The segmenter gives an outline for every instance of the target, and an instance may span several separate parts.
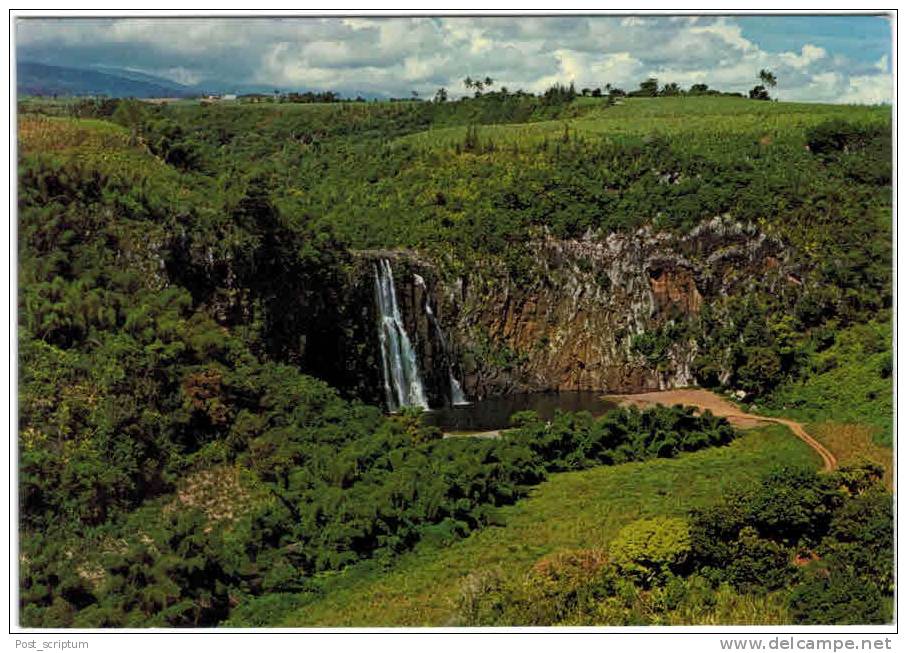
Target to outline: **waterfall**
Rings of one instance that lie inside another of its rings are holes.
[[[375,266],[375,278],[376,300],[379,313],[379,337],[382,359],[385,391],[388,407],[392,412],[404,406],[418,406],[428,409],[415,351],[406,332],[397,302],[391,266],[387,259],[382,259]]]
[[[463,392],[460,384],[454,376],[451,370],[449,376],[451,386],[452,402],[453,405],[467,405],[470,403],[466,398]]]
[[[452,405],[466,405],[470,403],[466,398],[460,385],[453,372],[453,368],[451,358],[449,354],[445,337],[439,323],[430,306],[429,297],[424,279],[419,275],[415,273],[414,277],[417,284],[425,290],[425,311],[436,332],[446,360],[448,364],[448,372]]]

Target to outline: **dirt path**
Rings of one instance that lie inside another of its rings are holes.
[[[730,402],[709,391],[700,389],[682,389],[638,394],[620,395],[608,395],[606,398],[624,405],[635,405],[641,408],[655,404],[670,406],[678,404],[690,405],[702,410],[708,409],[717,416],[724,417],[733,424],[742,428],[752,428],[765,423],[776,423],[788,427],[794,434],[817,452],[822,459],[825,471],[833,471],[837,466],[837,461],[834,455],[824,446],[807,433],[800,423],[782,418],[769,417],[745,413]]]

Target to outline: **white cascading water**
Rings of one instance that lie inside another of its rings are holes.
[[[448,362],[448,371],[452,405],[466,405],[470,403],[465,397],[461,385],[454,376],[453,369],[447,347],[446,339],[438,321],[431,308],[427,291],[427,287],[423,278],[419,275],[415,273],[414,277],[417,284],[426,290],[425,309],[428,316],[435,329],[444,354]]]
[[[382,259],[375,266],[376,301],[379,313],[379,337],[381,349],[386,398],[389,410],[395,411],[405,406],[417,406],[427,409],[428,405],[419,371],[416,353],[406,332],[397,302],[391,266],[387,259]]]

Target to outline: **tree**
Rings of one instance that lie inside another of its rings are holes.
[[[777,78],[772,72],[765,69],[761,69],[759,73],[759,78],[763,85],[773,89],[777,84]]]
[[[467,76],[463,81],[464,86],[467,90],[473,88],[473,87],[475,83],[470,76]]]
[[[771,99],[766,89],[763,85],[758,85],[749,91],[749,97],[750,99],[767,101]]]
[[[572,102],[577,95],[574,84],[572,82],[568,87],[557,83],[547,89],[542,95],[543,100],[545,104],[562,104]]]
[[[436,92],[434,96],[434,101],[440,103],[446,102],[448,98],[448,93],[445,87],[440,87]]]
[[[766,87],[773,88],[777,85],[777,78],[772,72],[765,69],[759,70],[759,78],[761,83],[753,88],[749,93],[750,99],[769,101],[771,98]]]
[[[652,97],[658,96],[658,82],[657,78],[651,77],[640,83],[638,91],[634,93],[639,96]]]
[[[131,134],[131,139],[134,143],[141,130],[143,121],[147,118],[147,111],[142,102],[134,100],[123,100],[117,102],[111,116],[111,120],[129,129]]]
[[[491,77],[487,76],[483,79],[483,83],[484,87],[489,88],[494,85],[494,81]]]
[[[799,624],[833,624],[837,625],[852,624],[868,624],[883,623],[886,619],[883,599],[880,590],[870,582],[853,574],[852,570],[831,568],[831,570],[810,570],[807,574],[807,578],[792,591],[788,599],[790,611],[794,621]]]
[[[702,95],[707,93],[709,89],[708,84],[699,83],[697,84],[693,84],[690,88],[690,94],[695,95]]]
[[[666,96],[676,96],[681,94],[681,90],[677,83],[673,82],[672,83],[666,84],[661,91],[661,95]]]

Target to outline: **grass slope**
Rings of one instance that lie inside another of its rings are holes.
[[[683,515],[691,508],[711,504],[728,491],[751,482],[773,466],[804,464],[819,466],[818,456],[784,427],[775,426],[748,432],[730,445],[678,457],[555,475],[535,490],[529,498],[501,510],[502,527],[490,527],[448,547],[425,544],[401,558],[389,571],[362,567],[325,579],[324,596],[286,616],[280,626],[442,626],[455,621],[454,603],[461,579],[472,571],[500,565],[503,574],[514,576],[524,573],[538,558],[560,549],[605,546],[622,526],[637,519],[659,515]]]
[[[620,105],[589,108],[579,117],[517,124],[484,125],[478,129],[479,139],[493,139],[496,145],[531,144],[562,137],[567,127],[573,136],[607,137],[619,140],[621,136],[636,137],[657,134],[679,136],[693,143],[704,135],[751,133],[778,138],[799,137],[803,129],[833,118],[861,121],[884,121],[890,119],[890,107],[881,107],[769,102],[723,97],[678,97],[674,98],[625,98]],[[463,142],[467,129],[466,125],[434,129],[402,137],[397,141],[425,147],[450,147]]]
[[[876,444],[891,447],[893,431],[893,382],[892,327],[891,322],[881,321],[851,327],[837,333],[834,344],[824,351],[814,354],[810,363],[812,373],[803,381],[787,384],[775,391],[765,412],[784,415],[803,422],[817,423],[858,424],[870,429]]]

